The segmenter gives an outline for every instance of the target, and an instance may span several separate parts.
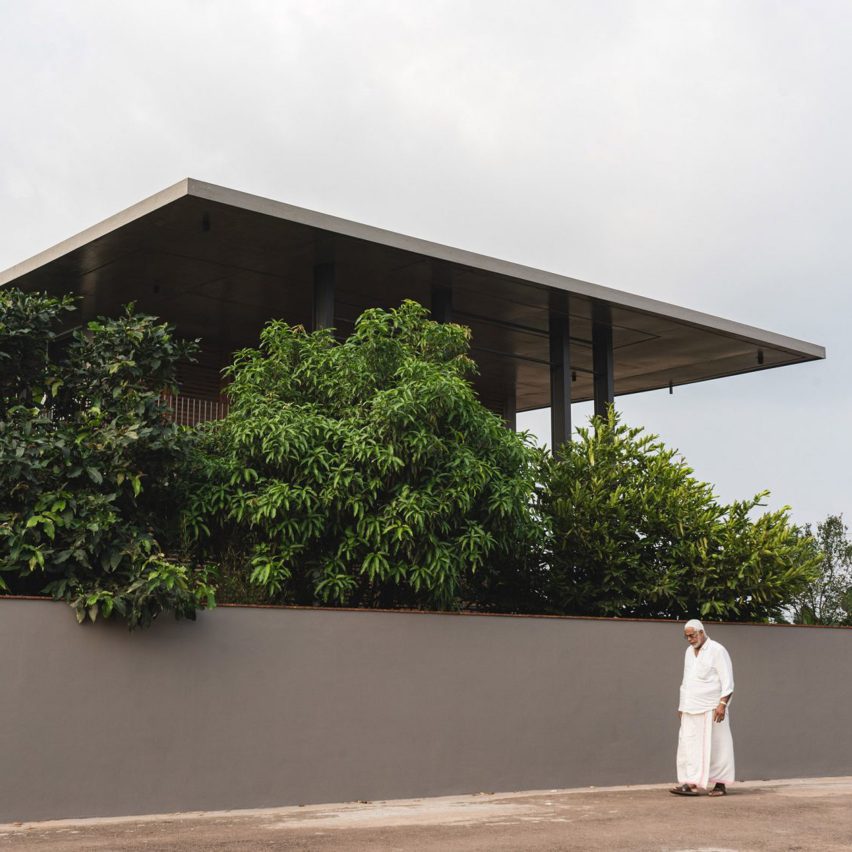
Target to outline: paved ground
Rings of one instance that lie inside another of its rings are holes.
[[[740,784],[727,798],[677,798],[660,786],[532,792],[242,811],[0,825],[0,849],[69,850],[330,850],[350,852],[357,850],[461,850],[630,850],[664,852],[744,852],[754,850],[852,850],[852,777]]]

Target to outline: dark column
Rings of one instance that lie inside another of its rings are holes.
[[[517,429],[517,407],[516,384],[516,378],[513,371],[512,375],[509,377],[509,381],[504,398],[503,418],[507,427],[514,431]]]
[[[593,324],[592,333],[593,355],[594,385],[594,415],[603,417],[607,416],[607,410],[614,400],[614,384],[613,343],[611,313],[608,305],[597,303],[593,304]]]
[[[445,323],[450,323],[453,321],[452,312],[452,292],[449,287],[441,286],[433,286],[431,298],[431,309],[432,319],[438,322]]]
[[[317,263],[314,268],[313,315],[313,330],[334,327],[334,301],[335,279],[335,265],[331,262]]]
[[[552,304],[549,321],[551,408],[551,447],[554,454],[563,443],[571,440],[571,376],[569,326],[566,295],[562,303],[563,310],[557,311]]]
[[[434,261],[431,266],[431,311],[432,319],[438,322],[445,323],[453,323],[452,273],[451,268],[445,263]]]

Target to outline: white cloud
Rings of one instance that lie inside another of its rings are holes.
[[[852,426],[847,375],[852,353],[848,337],[852,169],[848,165],[852,126],[847,107],[852,86],[852,7],[842,2],[606,2],[397,2],[322,0],[272,2],[81,0],[0,0],[0,75],[4,98],[0,138],[0,266],[4,268],[187,175],[679,303],[828,345],[828,362],[622,400],[625,416],[664,434],[727,499],[769,487],[805,521],[851,508],[846,484],[852,470],[844,438]]]

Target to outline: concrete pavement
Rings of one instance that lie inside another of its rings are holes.
[[[852,850],[852,777],[738,783],[726,798],[681,798],[670,795],[665,785],[542,791],[293,807],[248,811],[180,814],[0,825],[0,849],[67,850],[331,850],[349,852],[364,850],[472,851],[487,850],[627,850],[663,852],[750,852],[758,850],[815,850],[835,852]]]

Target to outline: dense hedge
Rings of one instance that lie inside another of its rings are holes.
[[[195,346],[176,341],[169,327],[129,309],[118,319],[100,319],[59,338],[64,324],[77,322],[73,300],[2,289],[0,299],[0,587],[17,593],[46,592],[73,604],[79,620],[118,613],[132,626],[145,625],[165,609],[192,618],[199,603],[214,602],[214,592],[203,572],[165,557],[169,541],[177,541],[180,505],[178,468],[184,464],[189,436],[171,421],[159,398],[160,391],[174,386],[177,362],[191,356]]]
[[[196,344],[178,341],[170,327],[133,311],[75,328],[74,301],[0,289],[0,591],[45,592],[72,603],[80,620],[119,613],[132,627],[149,623],[165,610],[185,617],[220,600],[642,616],[703,616],[745,620],[774,618],[803,597],[819,573],[819,553],[813,539],[792,527],[787,511],[754,515],[764,495],[724,506],[658,438],[623,425],[612,411],[552,457],[509,429],[479,402],[472,388],[468,329],[431,321],[425,309],[409,301],[396,310],[368,310],[345,341],[275,321],[264,327],[258,347],[239,352],[228,371],[231,406],[227,419],[192,430],[175,426],[160,397],[174,388],[177,364],[192,356]]]

